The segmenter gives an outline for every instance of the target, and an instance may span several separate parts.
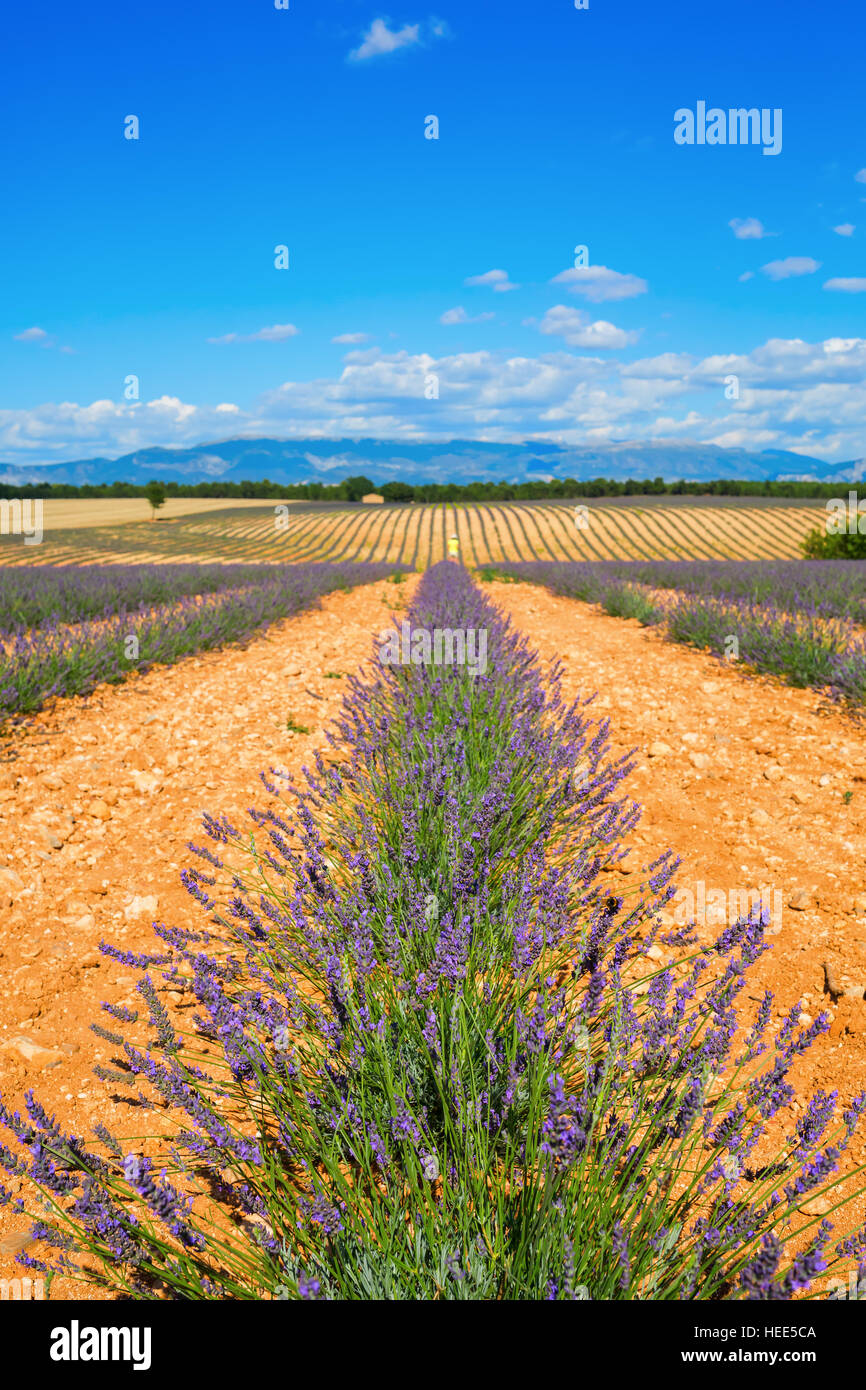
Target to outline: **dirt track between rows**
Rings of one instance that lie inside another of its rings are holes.
[[[416,580],[398,586],[383,582],[324,598],[320,609],[290,618],[244,647],[209,653],[78,700],[60,702],[11,738],[0,775],[0,1092],[17,1109],[30,1086],[79,1135],[100,1121],[125,1134],[91,1068],[111,1050],[88,1030],[102,1000],[134,1004],[134,974],[99,954],[100,937],[137,951],[152,945],[151,920],[199,925],[201,912],[179,883],[180,870],[193,862],[186,842],[200,841],[200,809],[245,820],[245,809],[268,799],[257,773],[271,763],[299,773],[337,709],[349,674],[367,659],[393,604],[407,602]],[[798,1091],[838,1087],[843,1101],[866,1085],[866,1002],[852,996],[866,987],[866,736],[838,710],[825,710],[818,695],[751,679],[703,654],[664,643],[656,633],[530,586],[495,583],[482,586],[514,618],[543,656],[564,659],[566,696],[598,690],[597,715],[610,717],[614,751],[639,748],[639,766],[626,788],[646,809],[632,852],[639,866],[670,845],[682,858],[679,885],[724,889],[770,886],[782,893],[783,918],[772,952],[755,968],[755,986],[771,985],[785,1011],[798,997],[808,1015],[824,1005],[822,962],[827,958],[850,996],[835,1004],[833,1029],[798,1066]],[[0,1207],[0,1279],[16,1276],[12,1247],[29,1223]],[[310,734],[287,733],[288,720],[309,727]],[[71,1296],[71,1288],[59,1280],[52,1296]],[[866,1140],[858,1141],[854,1156],[866,1158]]]

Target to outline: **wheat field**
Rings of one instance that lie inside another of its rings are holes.
[[[207,561],[313,562],[336,559],[386,561],[422,571],[446,556],[448,536],[457,533],[463,563],[479,566],[517,560],[668,559],[770,559],[799,557],[804,536],[821,523],[825,510],[822,502],[669,498],[601,499],[582,503],[551,501],[383,505],[245,501],[219,503],[214,499],[177,499],[177,505],[154,520],[142,520],[137,500],[126,514],[116,501],[109,521],[100,501],[65,502],[51,517],[46,506],[45,537],[39,545],[25,545],[21,536],[0,535],[0,565]]]

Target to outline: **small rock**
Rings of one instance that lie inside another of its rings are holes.
[[[768,813],[762,808],[758,807],[750,813],[749,819],[752,824],[758,826],[765,826],[770,824],[772,819]]]
[[[812,1024],[813,1020],[811,1015],[804,1011],[798,1017],[798,1022],[800,1026],[807,1027]]]
[[[81,882],[81,887],[83,891],[92,896],[93,895],[101,896],[106,894],[108,890],[108,884],[102,880],[101,876],[91,875],[84,878]]]
[[[804,1214],[814,1216],[819,1216],[825,1214],[829,1209],[830,1204],[827,1198],[823,1197],[815,1197],[804,1200],[798,1207],[799,1211]]]
[[[693,752],[689,754],[689,762],[697,769],[703,770],[710,766],[710,758],[706,753],[698,752]]]
[[[660,961],[664,959],[664,954],[661,948],[657,944],[653,944],[648,948],[644,954],[649,958],[656,961]]]
[[[143,794],[151,794],[159,790],[162,785],[162,779],[155,772],[133,770],[132,775],[133,783],[136,791]]]
[[[0,1044],[0,1051],[9,1053],[14,1052],[23,1060],[38,1068],[45,1068],[65,1060],[65,1053],[45,1046],[36,1040],[25,1034],[17,1034]]]
[[[0,1256],[13,1257],[24,1251],[35,1242],[29,1230],[25,1232],[15,1232],[0,1238]]]
[[[106,802],[109,807],[114,807],[119,802],[119,793],[117,789],[112,787],[106,790],[103,794],[102,799]]]
[[[713,681],[704,681],[701,685],[702,692],[706,694],[713,694],[717,692],[719,688],[718,682]]]
[[[652,758],[667,756],[671,754],[673,750],[669,745],[661,741],[656,741],[651,744],[648,749],[648,755]]]
[[[772,782],[777,782],[784,776],[784,772],[782,768],[779,764],[770,764],[764,769],[763,774],[764,778]]]
[[[156,895],[146,896],[140,896],[136,895],[124,909],[124,915],[129,921],[145,915],[154,916],[158,909],[158,899]]]
[[[859,916],[866,916],[866,895],[862,894],[857,894],[853,900],[853,909],[855,914]]]
[[[808,894],[802,890],[798,890],[791,894],[788,900],[788,907],[797,911],[806,911],[812,907],[812,901]]]
[[[794,802],[800,805],[806,804],[808,798],[806,794],[800,790],[795,788],[790,792],[791,798]]]
[[[110,808],[104,800],[100,798],[91,802],[88,808],[89,814],[96,819],[102,821],[107,821],[111,816]]]

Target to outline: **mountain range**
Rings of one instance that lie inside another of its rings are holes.
[[[47,465],[0,464],[0,482],[11,486],[42,482],[82,485],[121,481],[141,485],[154,478],[188,484],[221,481],[268,480],[281,484],[311,482],[336,483],[349,476],[363,474],[379,485],[394,479],[414,484],[483,481],[518,483],[535,479],[568,478],[587,480],[594,477],[706,481],[723,478],[826,481],[852,484],[866,479],[866,458],[837,464],[783,450],[748,451],[692,442],[626,442],[592,446],[568,446],[544,442],[502,443],[456,440],[440,443],[352,439],[300,439],[236,438],[184,448],[147,447],[115,459],[98,457]]]

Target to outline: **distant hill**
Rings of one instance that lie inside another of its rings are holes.
[[[99,457],[58,464],[0,464],[0,483],[15,485],[44,482],[80,485],[122,482],[142,484],[153,478],[190,484],[223,480],[232,482],[269,480],[279,484],[310,482],[337,483],[347,476],[363,474],[379,485],[395,479],[412,484],[484,481],[518,483],[535,479],[604,477],[618,480],[662,477],[665,481],[733,478],[821,481],[855,483],[866,479],[866,458],[838,465],[786,451],[749,451],[689,442],[615,443],[591,447],[572,447],[534,441],[510,445],[457,439],[442,444],[364,439],[295,439],[239,438],[185,448],[149,447],[112,460]]]

